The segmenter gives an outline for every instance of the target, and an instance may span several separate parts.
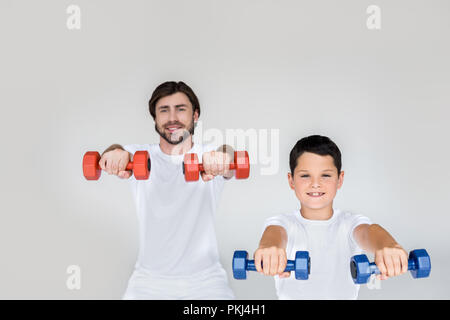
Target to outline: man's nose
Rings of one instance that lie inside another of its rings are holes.
[[[177,121],[178,121],[177,115],[175,110],[174,109],[170,109],[169,114],[169,120],[170,122]]]

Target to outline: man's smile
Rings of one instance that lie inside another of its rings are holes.
[[[181,128],[181,126],[175,125],[170,125],[172,126],[167,126],[166,128],[170,133],[174,133],[176,131]]]

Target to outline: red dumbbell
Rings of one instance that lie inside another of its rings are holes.
[[[151,165],[148,151],[137,151],[133,157],[133,161],[128,163],[125,170],[132,170],[136,180],[145,180],[149,178]],[[100,177],[102,171],[99,162],[101,158],[99,152],[94,151],[86,152],[83,158],[83,173],[84,177],[88,180],[98,180]]]
[[[249,177],[250,168],[248,152],[246,151],[234,151],[234,162],[229,164],[229,170],[236,170],[235,175],[236,179],[245,179]],[[183,172],[186,181],[197,181],[199,178],[200,172],[204,172],[203,165],[199,163],[197,154],[191,153],[189,154],[185,154],[184,158],[183,167]]]

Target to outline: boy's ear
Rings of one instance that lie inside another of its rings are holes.
[[[338,189],[342,187],[344,179],[344,171],[341,171],[341,172],[338,179]]]
[[[290,172],[288,174],[288,179],[289,185],[292,190],[295,190],[293,178]]]

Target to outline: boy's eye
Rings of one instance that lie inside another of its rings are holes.
[[[306,178],[310,176],[306,174],[305,174],[304,175],[300,175],[301,178]],[[328,174],[324,174],[321,176],[326,177],[330,177],[332,176]]]

